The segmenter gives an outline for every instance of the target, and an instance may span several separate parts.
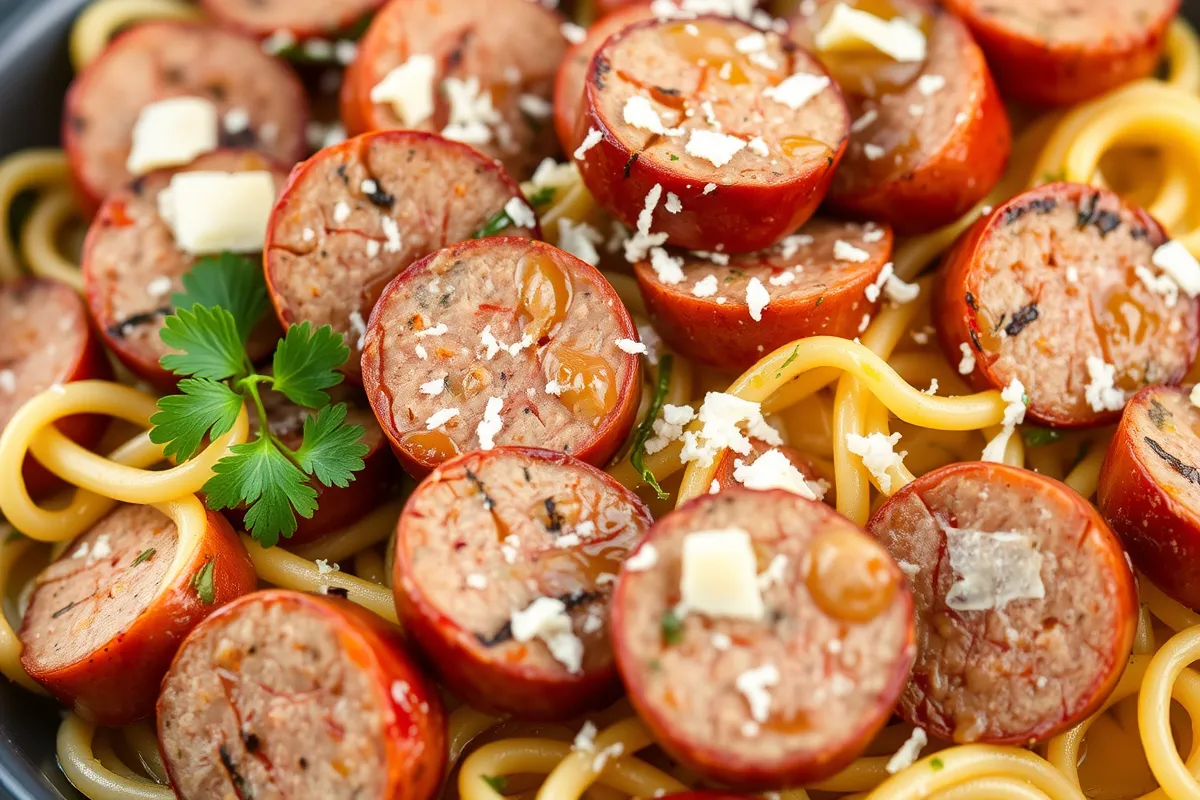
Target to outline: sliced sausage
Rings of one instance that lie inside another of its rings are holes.
[[[912,599],[900,571],[886,552],[859,528],[824,505],[781,490],[763,492],[738,488],[700,497],[660,519],[622,569],[613,598],[611,622],[614,651],[632,705],[666,751],[705,778],[746,790],[805,784],[833,774],[858,756],[888,719],[907,678],[914,653]],[[730,605],[717,602],[721,595],[741,601]],[[741,546],[730,551],[730,540],[740,538]]]
[[[19,635],[23,648],[21,662],[26,672],[66,705],[98,725],[121,726],[153,714],[156,689],[185,635],[218,607],[256,588],[257,578],[247,552],[225,518],[214,512],[207,512],[207,525],[195,541],[181,540],[174,522],[151,506],[120,505],[74,541],[38,577]]]
[[[1120,677],[1131,650],[1139,606],[1133,575],[1119,542],[1097,512],[1085,499],[1063,484],[1030,471],[994,463],[960,463],[934,470],[904,487],[875,512],[867,526],[905,570],[914,594],[917,623],[918,656],[898,710],[908,721],[945,740],[1025,746],[1046,739],[1086,718],[1100,706]]]
[[[732,257],[719,254],[670,251],[670,257],[683,260],[665,266],[660,256],[636,263],[634,272],[656,330],[671,347],[691,359],[732,371],[743,371],[780,346],[805,337],[823,334],[853,339],[864,329],[864,321],[874,314],[882,293],[878,287],[868,294],[891,256],[893,237],[890,228],[814,218],[798,232],[766,250]]]
[[[474,452],[441,465],[422,482],[408,502],[398,524],[393,585],[403,626],[433,661],[445,685],[475,707],[537,719],[566,719],[613,702],[621,691],[607,631],[607,608],[613,582],[624,558],[651,525],[650,513],[637,496],[601,471],[568,456],[546,450],[504,447],[485,452]]]
[[[1136,566],[1166,593],[1189,608],[1200,608],[1200,455],[1200,410],[1190,401],[1187,389],[1153,385],[1136,393],[1126,406],[1101,470],[1095,501],[1105,519],[1121,539]]]
[[[498,164],[467,146],[426,132],[390,131],[367,134],[323,150],[293,171],[268,226],[265,266],[267,281],[278,316],[285,326],[306,320],[344,334],[353,354],[343,369],[351,381],[361,381],[359,362],[366,320],[387,283],[415,261],[446,245],[483,235],[541,236],[534,214],[517,185]]]
[[[327,487],[314,477],[307,482],[316,491],[318,507],[311,518],[297,517],[298,527],[291,537],[282,542],[283,546],[295,548],[316,541],[326,534],[335,532],[361,519],[390,497],[396,484],[396,466],[383,434],[365,397],[358,389],[341,385],[328,390],[334,403],[346,403],[349,409],[344,424],[361,426],[365,431],[361,441],[369,448],[367,454],[363,456],[364,466],[346,487]],[[271,431],[287,447],[295,451],[302,445],[304,423],[314,412],[291,403],[283,394],[259,388],[270,424]],[[244,530],[244,507],[225,512],[238,530]],[[257,421],[252,421],[252,432],[257,430]]]
[[[938,273],[933,318],[938,321],[939,339],[948,359],[979,389],[1004,388],[1019,379],[1028,398],[1028,417],[1043,423],[1064,426],[1095,426],[1118,418],[1126,396],[1147,384],[1173,384],[1181,380],[1196,355],[1198,340],[1197,301],[1179,290],[1152,265],[1156,249],[1167,241],[1163,228],[1147,214],[1104,189],[1057,182],[1030,190],[995,208],[972,226],[947,255]]]
[[[841,93],[818,62],[789,39],[736,20],[706,17],[693,20],[654,20],[637,23],[606,42],[594,56],[585,85],[586,111],[578,126],[582,145],[576,153],[582,177],[596,199],[626,224],[634,227],[649,208],[652,218],[649,232],[666,235],[669,243],[692,249],[741,253],[770,247],[810,218],[825,195],[846,145],[849,121]]]
[[[926,36],[926,58],[919,62],[897,62],[879,52],[816,52],[841,87],[853,120],[849,145],[828,194],[829,207],[850,215],[891,223],[900,234],[927,232],[957,220],[990,192],[1004,172],[1012,141],[1008,118],[982,53],[959,18],[921,0],[894,0],[882,5],[874,0],[828,1],[809,16],[795,20],[795,37],[808,48],[839,3],[873,13],[888,9],[884,17],[904,16]]]
[[[742,470],[756,463],[761,456],[773,450],[783,455],[789,465],[797,471],[817,498],[833,506],[833,475],[825,472],[806,455],[796,448],[785,445],[774,447],[759,439],[750,438],[752,450],[744,456],[727,449],[716,460],[713,483],[718,492],[745,485],[749,488],[761,489],[760,481],[772,481],[769,473],[753,473],[749,478]],[[775,475],[774,482],[785,483],[793,476]],[[785,488],[783,485],[770,488]],[[784,472],[786,468],[781,468],[779,472]]]
[[[641,384],[636,327],[613,289],[597,270],[573,256],[544,243],[511,237],[498,237],[456,244],[420,260],[389,284],[371,316],[362,359],[364,385],[378,419],[406,470],[417,478],[458,453],[500,445],[529,445],[559,451],[594,465],[604,465],[630,432],[640,400]]]
[[[394,630],[377,617],[343,599],[280,590],[254,592],[222,609],[193,631],[181,647],[163,683],[157,707],[158,738],[173,789],[182,800],[203,800],[220,797],[299,797],[431,800],[439,786],[446,761],[446,720],[439,694],[412,662]]]
[[[554,89],[554,119],[558,138],[564,152],[573,153],[579,146],[582,133],[578,128],[585,109],[584,87],[589,66],[595,54],[608,38],[636,22],[654,18],[655,14],[648,3],[640,2],[612,10],[588,28],[584,39],[568,49],[558,69]]]
[[[176,22],[150,22],[134,27],[111,43],[100,58],[79,73],[67,93],[62,138],[86,210],[93,211],[105,196],[124,187],[133,177],[125,167],[132,146],[132,131],[144,107],[169,98],[192,96],[208,99],[216,106],[222,122],[218,140],[226,147],[252,147],[288,166],[298,161],[306,152],[307,103],[302,85],[286,64],[263,53],[257,41],[206,25]]]
[[[964,19],[985,53],[1004,95],[1011,100],[1047,105],[1071,105],[1101,94],[1121,85],[1150,75],[1159,63],[1167,26],[1179,10],[1181,0],[1101,0],[1095,3],[1076,0],[947,0],[946,6]]]
[[[253,150],[223,150],[202,156],[183,169],[155,171],[106,196],[91,224],[81,253],[84,290],[91,312],[109,348],[132,372],[164,391],[173,391],[179,377],[160,366],[160,358],[171,351],[159,337],[164,318],[174,313],[172,294],[183,291],[182,277],[192,269],[195,259],[177,246],[172,229],[159,213],[159,195],[168,187],[175,173],[195,171],[239,172],[266,171],[273,173],[278,191],[288,177],[285,169]],[[272,319],[264,322],[248,344],[248,353],[257,360],[273,353],[280,332]]]
[[[15,413],[33,397],[52,386],[92,378],[107,379],[112,374],[102,346],[90,325],[86,308],[77,294],[68,286],[52,280],[25,278],[13,283],[0,286],[0,320],[4,320],[4,335],[0,336],[0,431],[4,430]],[[78,415],[63,418],[55,425],[69,438],[90,449],[100,439],[108,421],[102,416]],[[61,481],[29,454],[24,461],[22,475],[31,496],[39,497],[61,485]]]
[[[503,162],[506,168],[521,180],[529,177],[540,162],[558,150],[551,117],[554,77],[567,47],[560,29],[562,18],[536,0],[456,0],[452,4],[419,0],[393,0],[380,11],[360,43],[358,55],[347,73],[342,96],[342,120],[351,135],[373,130],[400,128],[435,132],[471,144]],[[404,84],[399,102],[384,98],[398,94],[388,90],[389,84]]]
[[[201,5],[218,23],[259,39],[263,39],[280,32],[285,32],[298,41],[318,37],[336,37],[349,34],[369,19],[387,0],[201,0]]]

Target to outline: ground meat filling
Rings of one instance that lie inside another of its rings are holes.
[[[548,245],[516,239],[485,240],[443,250],[395,282],[376,308],[367,338],[364,365],[376,371],[380,396],[372,400],[382,423],[392,425],[402,447],[431,466],[461,452],[480,449],[491,427],[494,444],[535,446],[571,454],[583,452],[622,411],[622,397],[637,377],[638,357],[618,348],[618,340],[637,338],[631,320],[599,273]],[[481,438],[479,430],[486,417],[492,417]],[[485,413],[498,402],[502,403],[493,416]]]
[[[908,659],[908,603],[886,602],[878,615],[866,621],[852,621],[826,612],[822,607],[837,607],[814,565],[814,549],[828,543],[850,541],[855,551],[844,563],[871,564],[887,577],[888,597],[899,597],[901,575],[886,553],[852,524],[823,506],[776,492],[731,491],[659,520],[651,540],[658,556],[652,568],[623,574],[623,650],[636,659],[642,684],[637,694],[641,705],[708,750],[734,761],[775,762],[797,752],[823,751],[859,739],[870,720],[884,721]],[[699,613],[678,614],[683,541],[687,533],[736,527],[749,532],[757,555],[760,577],[780,556],[787,560],[775,579],[759,579],[767,615],[762,622],[710,617]],[[738,687],[739,675],[767,666],[777,668],[780,682],[769,687],[769,708],[765,721],[754,723],[746,695]]]
[[[840,312],[851,315],[869,312],[874,303],[867,300],[863,292],[877,277],[891,253],[892,236],[880,226],[814,218],[797,232],[768,249],[738,256],[703,255],[681,250],[671,254],[683,257],[684,282],[665,283],[649,262],[640,262],[636,268],[640,280],[658,284],[685,295],[689,301],[746,309],[746,323],[751,324],[748,288],[755,279],[767,294],[767,307],[797,304],[815,304],[825,295],[846,286],[859,286],[859,295]]]
[[[904,569],[914,592],[919,656],[901,702],[906,718],[951,733],[958,743],[1036,734],[1088,703],[1112,668],[1114,655],[1113,632],[1118,629],[1120,608],[1114,598],[1119,590],[1106,554],[1114,547],[1109,535],[1078,510],[1066,490],[1049,492],[1044,484],[1026,479],[1013,480],[980,465],[918,491],[912,490],[894,498],[870,527]],[[1040,576],[1045,599],[1015,599],[996,609],[963,611],[950,608],[946,597],[960,576],[950,564],[946,529],[1013,533],[1032,538],[1042,556]]]
[[[31,398],[53,385],[67,380],[72,374],[85,346],[88,334],[88,319],[81,301],[72,289],[55,281],[26,280],[0,288],[0,318],[4,323],[4,335],[0,337],[0,431],[6,425],[14,413]]]
[[[86,157],[74,164],[84,184],[103,194],[119,189],[132,179],[125,167],[131,145],[131,131],[145,105],[173,97],[198,95],[215,103],[221,119],[230,111],[248,115],[248,126],[231,135],[222,125],[222,146],[255,148],[287,165],[305,150],[306,105],[300,84],[285,65],[265,55],[253,40],[202,25],[147,22],[119,38],[80,78],[82,91],[72,91],[67,134],[76,138]]]
[[[268,276],[281,318],[288,324],[307,320],[318,326],[327,324],[344,335],[353,352],[344,370],[357,376],[366,321],[386,284],[414,261],[446,245],[475,237],[520,191],[493,163],[455,144],[424,135],[398,134],[370,138],[364,143],[350,142],[311,161],[285,194],[273,220],[267,259]],[[532,235],[532,228],[506,225],[491,234]]]
[[[605,668],[612,663],[606,612],[613,582],[627,553],[649,527],[650,519],[643,507],[592,470],[567,462],[558,463],[510,449],[492,455],[482,454],[438,471],[421,488],[405,510],[402,545],[407,551],[411,577],[423,599],[474,637],[473,647],[490,660],[521,663],[523,667],[559,674],[564,668],[541,640],[514,642],[510,619],[541,597],[557,598],[567,607],[574,633],[583,644],[582,672]]]
[[[1158,486],[1168,495],[1193,510],[1200,510],[1200,412],[1182,391],[1160,388],[1152,393],[1146,402],[1131,403],[1126,412],[1132,415],[1131,440],[1135,442],[1139,460]]]
[[[112,339],[119,341],[122,348],[147,364],[157,364],[161,356],[171,352],[158,335],[165,317],[174,313],[171,296],[183,290],[182,276],[191,270],[196,259],[178,248],[171,228],[158,212],[158,197],[178,172],[203,171],[235,172],[266,171],[274,173],[277,191],[282,188],[287,176],[254,151],[221,151],[201,157],[183,170],[153,172],[109,197],[89,232],[85,261],[88,296],[94,315]],[[273,323],[251,341],[252,356],[264,355],[273,349],[278,333]]]
[[[1038,3],[1027,0],[972,0],[973,13],[988,23],[1004,27],[1015,34],[1050,45],[1101,46],[1144,38],[1147,29],[1158,25],[1160,20],[1174,13],[1178,5],[1177,0],[1142,0],[1136,3],[1125,0],[1042,0]]]
[[[366,667],[355,662],[332,621],[300,603],[278,600],[265,603],[246,603],[188,640],[164,683],[159,702],[160,739],[180,794],[189,797],[381,797],[387,780],[385,745],[388,737],[383,709],[389,706]]]
[[[415,55],[432,54],[439,67],[434,79],[435,110],[432,118],[415,125],[405,125],[390,104],[376,103],[372,109],[377,128],[405,128],[441,132],[455,121],[455,108],[446,100],[445,85],[449,78],[464,84],[477,83],[477,99],[488,93],[497,116],[486,123],[487,135],[457,137],[499,160],[517,178],[527,178],[542,160],[559,150],[551,118],[551,100],[556,73],[567,46],[559,29],[562,19],[538,3],[525,0],[456,0],[452,3],[393,2],[377,17],[359,52],[370,57],[361,63],[361,80],[367,81],[362,91],[367,94],[393,70]],[[456,135],[452,126],[446,135]]]
[[[1115,367],[1113,385],[1127,394],[1149,384],[1178,382],[1190,366],[1197,342],[1197,302],[1181,291],[1168,293],[1147,285],[1147,278],[1164,277],[1152,264],[1153,251],[1165,241],[1160,228],[1142,213],[1122,204],[1114,194],[1098,190],[1057,184],[997,211],[975,252],[977,256],[965,279],[965,302],[974,313],[972,352],[998,387],[1019,378],[1035,411],[1053,410],[1056,417],[1088,419],[1105,410],[1088,387],[1097,380],[1087,366],[1090,358]]]
[[[274,31],[279,30],[322,31],[332,34],[337,33],[339,28],[374,12],[385,0],[208,0],[208,4],[239,24],[255,30]]]
[[[824,77],[821,66],[789,40],[736,21],[704,18],[691,21],[671,21],[639,24],[607,43],[598,53],[593,65],[594,99],[597,115],[622,145],[637,156],[675,174],[695,176],[697,194],[707,183],[776,186],[806,175],[835,154],[847,132],[846,112],[837,88],[830,83],[796,109],[769,95],[794,74]],[[744,145],[720,168],[704,153],[715,155],[713,147],[700,144],[712,133],[739,138]]]
[[[62,556],[40,573],[22,629],[23,659],[46,671],[71,665],[99,650],[128,628],[153,602],[174,559],[178,542],[177,529],[171,520],[151,506],[121,505],[69,545]]]

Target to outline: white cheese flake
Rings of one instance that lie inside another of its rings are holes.
[[[644,203],[636,222],[636,232],[624,242],[624,252],[626,260],[632,264],[645,259],[650,249],[661,246],[667,240],[667,234],[663,233],[655,234],[650,233],[653,221],[653,214],[658,205],[663,193],[663,188],[660,184],[656,184],[647,193]]]
[[[929,741],[923,728],[916,727],[905,742],[889,760],[886,765],[886,771],[890,774],[894,774],[908,768],[917,761],[921,751]]]
[[[416,54],[392,70],[370,90],[370,99],[373,103],[389,105],[397,118],[408,128],[416,127],[432,117],[435,110],[434,83],[438,67],[433,56],[426,54]]]
[[[347,221],[351,215],[351,209],[348,203],[344,201],[338,201],[335,205],[333,211],[333,219],[335,223],[343,223]]]
[[[768,157],[770,153],[769,149],[764,139],[760,136],[755,136],[749,141],[747,146],[754,154],[764,158]]]
[[[355,309],[349,313],[348,317],[349,333],[353,336],[356,349],[361,351],[363,349],[367,332],[367,327],[363,318],[359,310]]]
[[[746,301],[751,319],[756,322],[761,322],[763,311],[771,299],[768,291],[756,276],[748,282],[746,290]]]
[[[1010,382],[1001,392],[1001,397],[1006,403],[1001,430],[987,443],[981,456],[982,461],[999,462],[1003,461],[1008,442],[1015,431],[1016,426],[1024,421],[1027,408],[1027,396],[1025,388],[1019,379],[1013,378]]]
[[[448,326],[444,323],[439,323],[431,327],[416,331],[414,335],[419,338],[439,336],[445,334],[448,330]]]
[[[661,416],[652,423],[652,430],[655,435],[646,441],[645,445],[646,453],[651,455],[662,450],[671,442],[679,439],[683,434],[685,427],[695,419],[697,413],[689,406],[677,406],[665,403],[661,412]]]
[[[660,282],[673,285],[683,282],[684,274],[682,269],[684,262],[682,257],[672,256],[661,247],[655,247],[650,250],[651,266]]]
[[[947,607],[957,611],[976,611],[1002,608],[1012,601],[1045,598],[1045,590],[1041,577],[1043,558],[1035,536],[1012,531],[988,532],[978,530],[953,528],[943,523],[951,567],[958,577],[948,590],[946,597]]]
[[[518,97],[518,107],[521,112],[536,120],[548,118],[553,112],[553,105],[540,95],[525,93]]]
[[[750,536],[745,530],[733,528],[691,532],[683,538],[680,586],[682,605],[687,612],[697,612],[713,617],[759,620],[763,618],[765,609],[757,582],[756,558]]]
[[[199,156],[214,151],[219,145],[219,113],[215,104],[203,97],[182,96],[151,103],[142,108],[132,130],[132,144],[125,166],[131,174],[140,176],[159,168],[189,164]]]
[[[615,341],[616,347],[626,353],[632,355],[638,355],[645,354],[647,350],[646,346],[640,342],[626,338],[622,338]]]
[[[486,577],[484,575],[477,573],[471,573],[466,576],[465,581],[467,587],[480,590],[486,588],[488,584]]]
[[[708,195],[716,191],[718,187],[715,183],[710,182],[705,185],[702,191],[702,195]]]
[[[335,563],[331,565],[327,559],[317,559],[315,562],[318,568],[318,573],[321,575],[329,574],[340,571],[340,565]]]
[[[598,264],[600,259],[597,246],[603,242],[603,236],[593,227],[585,222],[576,223],[566,217],[558,219],[558,247],[563,250],[594,266]]]
[[[959,374],[968,375],[974,371],[976,364],[974,353],[969,344],[961,342],[960,347],[961,358],[957,368]]]
[[[834,244],[834,256],[835,260],[856,263],[864,263],[869,260],[870,254],[866,251],[861,249],[850,243],[843,240],[836,240]]]
[[[1173,279],[1189,297],[1195,299],[1200,293],[1200,263],[1179,240],[1172,240],[1158,247],[1152,255],[1152,263]]]
[[[422,394],[435,397],[443,393],[446,387],[446,377],[431,380],[420,385],[419,390]]]
[[[573,157],[577,160],[583,160],[587,152],[600,142],[603,138],[603,133],[594,127],[590,127],[582,142],[574,152]]]
[[[1167,274],[1157,275],[1145,266],[1139,264],[1134,266],[1135,274],[1143,285],[1149,292],[1162,296],[1166,307],[1171,309],[1177,305],[1180,286]]]
[[[794,465],[782,451],[773,448],[763,453],[749,465],[740,459],[735,459],[734,465],[733,478],[747,488],[764,491],[774,489],[782,489],[812,500],[818,499],[802,472]]]
[[[946,86],[946,80],[942,75],[934,74],[924,74],[919,77],[917,81],[917,87],[919,92],[926,97],[930,97]]]
[[[695,296],[700,298],[711,297],[717,294],[718,288],[718,280],[714,274],[709,274],[694,284],[691,293]]]
[[[747,146],[747,142],[743,139],[718,132],[701,129],[693,129],[684,150],[690,155],[707,160],[717,168],[723,167],[739,152]]]
[[[1115,366],[1096,356],[1087,356],[1086,365],[1089,381],[1085,388],[1085,399],[1094,412],[1112,411],[1119,411],[1124,407],[1126,399],[1125,392],[1115,386]]]
[[[780,674],[777,668],[771,664],[767,664],[760,667],[749,669],[739,674],[735,681],[736,686],[746,700],[750,710],[751,718],[758,723],[766,722],[770,714],[771,697],[768,689],[780,683]]]
[[[592,721],[588,720],[582,725],[573,742],[572,749],[579,752],[593,752],[595,748],[595,738],[598,732],[597,726]]]
[[[527,201],[523,197],[515,196],[508,200],[504,207],[504,212],[512,223],[517,227],[531,229],[535,228],[537,224],[537,218]]]
[[[552,656],[572,674],[580,674],[584,649],[583,644],[573,632],[572,622],[565,605],[561,600],[549,597],[538,597],[526,608],[512,614],[510,626],[514,640],[518,642],[528,642],[538,638],[546,645]]]
[[[439,410],[429,417],[425,422],[425,426],[427,430],[433,430],[441,427],[451,420],[459,415],[459,410],[455,408],[448,408]]]
[[[868,160],[877,160],[883,157],[886,152],[884,148],[870,142],[863,144],[863,153]]]
[[[632,95],[627,99],[622,112],[624,122],[629,125],[656,134],[665,135],[667,131],[660,116],[647,98],[640,95]]]
[[[743,399],[731,394],[708,391],[696,417],[701,424],[700,430],[683,432],[682,437],[684,445],[679,458],[684,462],[695,462],[702,467],[708,467],[722,450],[729,449],[740,455],[748,455],[752,448],[750,438],[760,439],[769,445],[778,446],[783,443],[779,434],[763,417],[759,403]]]
[[[796,73],[783,80],[778,86],[763,88],[762,95],[793,110],[799,109],[830,86],[830,77],[823,75],[816,75],[805,73]]]
[[[153,298],[160,298],[164,297],[170,293],[172,286],[172,279],[166,276],[158,276],[152,280],[146,285],[145,290],[146,294]]]
[[[491,126],[501,125],[503,119],[494,107],[490,89],[484,89],[478,76],[472,75],[464,80],[454,77],[446,77],[442,83],[442,90],[449,104],[449,122],[441,132],[445,138],[473,145],[488,144],[492,138]]]
[[[476,434],[479,440],[481,450],[492,450],[495,446],[494,436],[499,433],[503,426],[503,421],[500,415],[503,405],[503,397],[490,397],[487,403],[483,417],[476,429]]]
[[[893,479],[887,470],[903,466],[903,459],[907,454],[906,450],[899,453],[894,452],[894,448],[901,438],[900,432],[892,433],[889,437],[879,432],[874,432],[865,437],[857,434],[846,434],[846,447],[851,453],[860,457],[864,466],[875,479],[881,491],[890,495]]]
[[[624,562],[623,568],[627,571],[632,572],[636,572],[648,570],[657,564],[658,556],[656,548],[651,544],[647,542],[642,544],[635,553],[627,558]]]
[[[682,210],[682,202],[678,196],[671,192],[667,192],[667,196],[664,207],[667,212],[673,214],[679,214]]]
[[[586,28],[571,22],[563,22],[560,26],[560,31],[562,35],[567,42],[573,45],[578,45],[585,41],[587,37],[587,32]]]

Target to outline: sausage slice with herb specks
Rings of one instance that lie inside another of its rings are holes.
[[[1099,478],[1096,502],[1105,519],[1122,540],[1136,566],[1164,592],[1189,608],[1200,608],[1200,408],[1190,401],[1188,389],[1152,385],[1140,391],[1129,401],[1108,450]]]
[[[352,135],[369,131],[400,128],[436,132],[477,147],[487,155],[497,158],[519,179],[528,178],[540,162],[557,151],[551,100],[555,75],[566,49],[559,15],[537,0],[454,0],[448,3],[425,0],[392,0],[378,13],[359,45],[358,56],[345,75],[341,100],[343,123]]]
[[[181,641],[196,625],[218,607],[254,589],[258,580],[244,546],[222,515],[207,511],[207,526],[194,541],[181,541],[175,523],[151,506],[120,505],[74,541],[38,577],[19,635],[23,648],[20,662],[29,675],[84,717],[106,727],[125,725],[154,713],[155,692]]]
[[[295,169],[276,206],[268,228],[265,262],[266,278],[278,316],[285,326],[308,320],[315,326],[328,325],[345,336],[352,355],[343,370],[351,381],[361,381],[359,361],[367,318],[387,284],[415,261],[451,243],[488,235],[540,236],[535,215],[516,184],[498,163],[465,145],[432,134],[408,131],[390,131],[367,134],[325,149]]]
[[[826,0],[811,15],[795,19],[792,33],[806,47],[822,40],[820,34],[840,4],[883,17],[902,16],[926,36],[925,58],[917,61],[897,61],[879,51],[816,51],[842,90],[853,119],[849,144],[827,197],[832,208],[848,215],[890,223],[902,234],[924,233],[955,221],[986,196],[1002,176],[1010,152],[1011,136],[1007,116],[983,55],[963,23],[957,17],[920,0]]]
[[[65,284],[48,279],[24,278],[16,282],[0,285],[0,320],[4,321],[4,333],[0,337],[0,432],[5,429],[16,412],[36,395],[52,386],[79,380],[110,378],[111,370],[102,346],[90,323],[85,305],[77,293]],[[107,425],[107,417],[95,415],[78,415],[63,418],[55,426],[71,439],[88,448],[96,444]],[[31,455],[27,455],[21,472],[30,496],[40,497],[63,483]],[[11,474],[5,480],[16,480]]]
[[[823,334],[850,339],[859,335],[883,296],[881,287],[872,288],[891,255],[893,238],[890,228],[814,218],[794,235],[767,249],[739,256],[669,250],[667,259],[658,254],[634,265],[639,287],[657,331],[672,348],[691,359],[727,370],[744,370],[775,349],[797,339]]]
[[[736,488],[695,499],[656,522],[647,537],[622,568],[612,602],[612,633],[617,662],[633,705],[663,748],[703,777],[739,788],[759,789],[817,781],[840,770],[860,754],[888,719],[907,678],[914,652],[912,599],[897,565],[870,536],[826,506],[781,490],[762,492]]]
[[[219,23],[258,38],[266,38],[281,31],[300,41],[316,37],[335,37],[352,34],[357,27],[367,21],[387,0],[201,0],[201,4]]]
[[[1179,263],[1178,243],[1159,250],[1167,239],[1162,227],[1145,212],[1106,190],[1077,184],[1053,183],[1027,191],[983,216],[964,234],[942,262],[933,300],[939,338],[946,356],[979,389],[1004,388],[1019,380],[1028,398],[1029,418],[1056,426],[1092,426],[1117,419],[1128,395],[1148,384],[1179,383],[1193,361],[1200,341],[1199,304],[1157,266],[1161,262]]]
[[[567,719],[612,702],[621,691],[607,631],[608,601],[619,566],[650,525],[650,514],[638,497],[601,471],[568,456],[546,450],[505,447],[469,454],[441,465],[422,482],[408,502],[398,525],[393,585],[404,628],[431,658],[448,688],[474,706],[536,719]]]
[[[510,237],[494,237],[453,245],[414,264],[389,284],[372,313],[362,358],[363,382],[378,419],[406,470],[417,478],[458,453],[500,445],[536,446],[559,451],[595,465],[604,465],[632,428],[640,400],[641,384],[636,327],[611,286],[594,267],[545,243]]]
[[[1179,0],[966,0],[947,0],[946,6],[966,21],[984,52],[1007,99],[1047,105],[1070,105],[1100,95],[1121,85],[1151,75],[1159,63],[1167,27],[1180,8]]]
[[[287,166],[298,162],[306,152],[307,101],[300,81],[284,62],[265,55],[255,40],[203,24],[172,22],[146,22],[133,27],[113,41],[96,61],[86,67],[76,78],[66,96],[62,138],[86,211],[94,211],[105,196],[126,186],[133,177],[125,166],[132,146],[132,131],[144,107],[160,101],[183,96],[207,98],[218,108],[219,122],[218,140],[223,147],[251,147]]]
[[[426,680],[405,651],[396,632],[376,616],[343,599],[279,590],[255,592],[224,608],[195,629],[181,647],[162,686],[157,709],[158,738],[173,789],[182,800],[266,797],[352,798],[356,800],[432,800],[443,777],[447,749],[445,713],[436,688]]]
[[[177,247],[172,229],[159,213],[159,197],[177,173],[198,171],[235,172],[267,171],[273,175],[278,192],[288,177],[285,169],[253,150],[223,150],[202,156],[185,168],[152,172],[107,196],[93,220],[82,250],[82,272],[87,302],[110,350],[134,373],[164,391],[173,391],[179,377],[161,367],[160,358],[171,351],[159,336],[165,317],[173,313],[172,294],[183,291],[181,278],[193,268],[196,258]],[[248,343],[248,352],[255,361],[273,353],[280,332],[273,320],[264,321]],[[248,259],[249,268],[257,268],[258,256]]]
[[[596,199],[625,223],[635,227],[642,217],[641,237],[649,246],[662,233],[671,244],[692,249],[740,253],[766,248],[778,242],[810,218],[825,195],[846,145],[849,120],[840,92],[819,63],[789,39],[733,19],[704,17],[692,20],[653,20],[637,23],[607,41],[593,57],[585,87],[586,111],[579,123],[580,147],[575,153],[583,179]]]
[[[994,463],[959,463],[930,472],[896,492],[871,518],[867,526],[903,568],[914,591],[919,655],[898,710],[909,722],[944,740],[1025,746],[1046,739],[1086,718],[1100,706],[1118,681],[1130,654],[1137,621],[1138,603],[1134,577],[1119,542],[1097,512],[1084,498],[1062,483],[1027,470]]]

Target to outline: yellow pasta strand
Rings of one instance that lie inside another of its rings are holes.
[[[196,7],[181,0],[96,0],[86,7],[72,27],[69,45],[71,61],[77,72],[94,61],[118,32],[134,23],[150,20],[193,20],[202,18],[202,13]]]

